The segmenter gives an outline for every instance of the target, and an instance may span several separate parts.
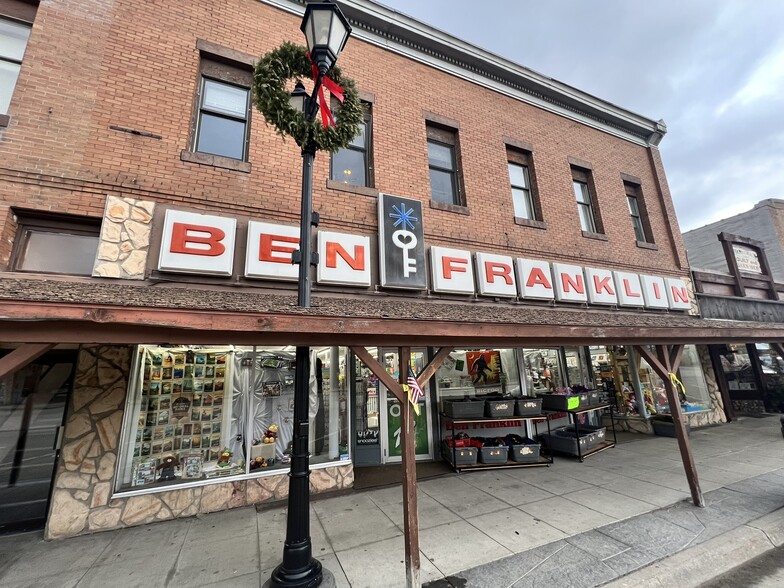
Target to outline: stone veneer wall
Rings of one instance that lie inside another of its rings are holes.
[[[62,451],[57,470],[45,535],[47,539],[57,539],[99,531],[142,524],[283,499],[288,495],[288,477],[286,472],[245,480],[208,484],[195,488],[167,490],[139,496],[112,498],[116,465],[133,348],[112,346],[83,346],[80,350],[72,395],[69,404]],[[310,478],[311,491],[315,493],[353,487],[353,465],[348,464],[312,470]]]
[[[150,241],[150,233],[155,203],[136,199],[107,196],[98,249],[92,275],[96,277],[131,279],[144,280]]]

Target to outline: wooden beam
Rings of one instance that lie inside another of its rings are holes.
[[[658,374],[663,373],[667,373],[667,370],[665,366],[659,362],[659,359],[645,346],[638,345],[634,347],[635,351],[639,353],[654,370]]]
[[[670,357],[675,357],[679,363],[683,350],[674,349],[681,346],[674,346],[671,350],[663,346],[657,346],[657,352],[663,363],[657,362],[650,365],[663,381],[674,426],[676,436],[681,455],[684,468],[694,504],[699,507],[705,507],[705,502],[700,487],[698,477],[689,439],[686,430],[684,416],[681,410],[679,397],[670,376],[675,370],[667,371],[663,369],[662,363],[670,364]],[[672,364],[666,367],[672,368]]]
[[[418,383],[420,387],[424,387],[429,379],[430,380],[449,355],[454,349],[454,347],[441,347],[434,357],[416,377]]]
[[[406,588],[417,588],[421,587],[420,578],[420,565],[419,536],[417,494],[415,444],[416,437],[413,405],[406,399],[401,402],[401,432],[402,454],[404,530],[406,577]],[[399,362],[399,381],[401,386],[406,383],[410,361],[410,347],[400,347],[398,356]]]
[[[720,321],[709,321],[673,316],[674,326],[646,327],[625,323],[599,326],[579,323],[579,315],[569,324],[528,324],[493,322],[468,322],[437,320],[402,320],[385,318],[287,314],[263,314],[247,312],[227,312],[170,308],[130,308],[88,304],[25,303],[0,300],[0,342],[52,343],[138,344],[159,341],[175,344],[224,344],[228,341],[238,345],[358,345],[371,346],[494,347],[594,345],[598,341],[605,345],[625,344],[630,345],[687,343],[784,342],[784,328],[755,323],[726,326]]]
[[[6,355],[0,358],[0,379],[12,374],[23,368],[55,346],[53,343],[26,343],[21,345]]]
[[[407,396],[404,392],[400,384],[390,375],[386,371],[383,365],[376,360],[364,347],[356,346],[352,346],[350,349],[396,398],[402,404],[407,402]]]
[[[670,371],[677,372],[679,369],[683,354],[684,349],[684,345],[672,345],[670,351],[669,355],[670,367]]]

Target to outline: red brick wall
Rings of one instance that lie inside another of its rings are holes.
[[[10,112],[10,127],[0,131],[0,204],[91,215],[101,214],[106,192],[197,208],[219,208],[227,213],[276,219],[293,224],[298,223],[300,186],[300,153],[291,139],[285,142],[264,124],[262,115],[254,111],[250,145],[251,174],[180,161],[180,151],[188,149],[199,58],[195,40],[202,38],[248,54],[261,55],[286,40],[303,41],[298,18],[254,0],[194,0],[183,3],[145,3],[129,1],[65,0],[41,3]],[[375,185],[381,191],[423,200],[427,242],[470,249],[680,275],[685,258],[659,153],[546,112],[352,38],[339,61],[345,75],[355,78],[361,90],[374,94]],[[468,216],[430,208],[424,110],[458,120]],[[326,188],[329,157],[321,153],[316,160],[314,201],[325,228],[361,233],[376,225],[376,198]],[[503,136],[531,143],[546,230],[514,225]],[[607,242],[582,237],[572,188],[568,156],[591,162]],[[637,249],[620,173],[640,177],[657,250]],[[110,130],[111,124],[161,135],[160,141]],[[7,260],[7,250],[0,244],[0,266]]]

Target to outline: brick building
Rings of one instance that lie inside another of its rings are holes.
[[[455,350],[428,384],[417,434],[417,458],[439,461],[447,424],[441,414],[446,399],[497,394],[516,397],[580,386],[606,389],[625,429],[647,430],[651,412],[668,412],[662,384],[643,357],[646,345],[686,345],[679,375],[689,391],[682,401],[694,425],[723,420],[721,401],[705,350],[692,344],[709,340],[774,341],[784,336],[776,325],[702,320],[693,303],[686,258],[658,148],[665,126],[508,61],[368,0],[340,2],[355,30],[339,61],[344,74],[355,80],[366,108],[364,132],[348,150],[316,156],[314,209],[320,212],[319,247],[323,247],[311,310],[297,308],[289,258],[299,219],[301,157],[294,141],[281,139],[250,104],[253,62],[288,39],[299,43],[303,2],[274,0],[142,4],[125,0],[0,1],[1,60],[12,73],[0,96],[0,285],[1,401],[8,417],[0,430],[17,450],[1,456],[0,529],[46,522],[48,537],[55,538],[284,498],[291,431],[292,345],[314,347],[311,420],[312,486],[315,491],[350,487],[360,467],[399,461],[399,408],[348,347],[360,345],[396,373],[398,345],[411,345],[417,371],[443,346]],[[420,234],[415,280],[393,283],[385,256],[384,201],[414,208]],[[38,478],[28,483],[25,505],[19,495],[24,449],[37,451]],[[61,444],[56,456],[42,450],[55,436]],[[31,418],[49,432],[27,436]],[[519,421],[498,431],[521,431]],[[204,241],[215,255],[204,261]]]

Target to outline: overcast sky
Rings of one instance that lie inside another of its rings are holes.
[[[682,231],[686,231],[749,209],[764,198],[784,198],[784,0],[381,0],[384,4],[428,24],[527,67],[654,120],[664,119],[669,130],[660,147]]]

